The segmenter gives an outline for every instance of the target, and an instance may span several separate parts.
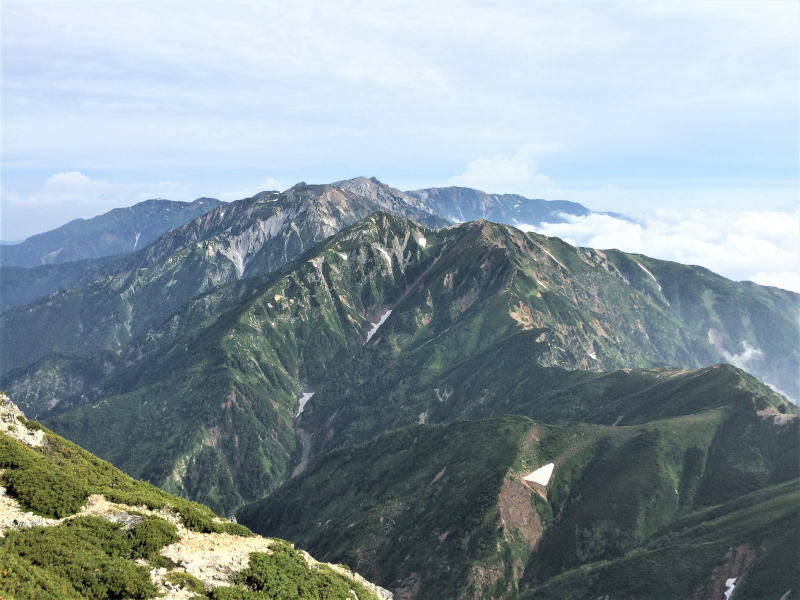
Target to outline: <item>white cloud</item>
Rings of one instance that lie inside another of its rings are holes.
[[[280,182],[276,179],[269,176],[268,178],[256,184],[233,191],[228,191],[222,192],[219,196],[220,199],[226,201],[232,201],[250,197],[262,191],[283,190],[284,188]]]
[[[719,348],[726,361],[733,365],[745,370],[749,370],[752,362],[762,359],[764,355],[763,351],[760,349],[752,346],[746,342],[742,342],[742,351],[739,353],[731,353],[726,351],[722,348]]]
[[[605,249],[614,248],[687,264],[700,265],[734,280],[747,280],[800,292],[800,210],[794,212],[764,211],[660,210],[642,215],[636,223],[606,215],[594,214],[583,217],[565,215],[566,223],[546,223],[539,227],[526,226],[522,228],[561,238],[573,244]]]
[[[749,278],[752,281],[761,285],[772,286],[795,291],[800,293],[800,272],[796,271],[787,271],[765,272],[761,271],[756,273]]]
[[[17,197],[17,202],[21,204],[39,206],[57,205],[64,204],[92,204],[109,200],[118,195],[119,186],[100,179],[93,179],[78,171],[69,171],[53,174],[47,178],[40,190],[25,196],[21,195]]]
[[[535,160],[524,149],[511,156],[499,154],[491,156],[480,157],[470,161],[462,174],[453,177],[448,181],[449,185],[468,187],[479,189],[492,193],[516,193],[538,198],[549,194],[552,190],[551,180],[548,176],[538,172]]]
[[[799,191],[796,179],[743,181],[732,178],[727,180],[675,180],[627,181],[618,185],[603,185],[597,182],[588,182],[580,188],[560,185],[551,198],[566,199],[577,202],[598,211],[615,211],[634,216],[643,210],[660,207],[689,208],[717,211],[746,211],[759,210],[791,212],[796,208]]]
[[[28,194],[8,190],[4,190],[4,200],[11,205],[22,206],[42,207],[46,206],[79,205],[85,206],[113,204],[115,206],[127,206],[142,200],[153,198],[163,198],[167,194],[183,191],[180,184],[173,182],[143,183],[118,183],[92,178],[79,171],[67,171],[53,174],[46,179],[40,189]]]
[[[49,176],[39,185],[29,190],[24,191],[2,187],[2,239],[21,240],[31,235],[57,227],[75,218],[88,218],[115,208],[129,206],[148,199],[163,198],[178,200],[189,200],[195,197],[187,185],[170,181],[152,182],[128,182],[110,181],[91,177],[80,171],[62,171]]]

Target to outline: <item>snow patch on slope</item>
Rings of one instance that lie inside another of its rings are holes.
[[[304,392],[301,396],[298,401],[299,402],[298,409],[295,415],[294,414],[294,419],[297,419],[302,413],[305,407],[308,402],[313,396],[315,392]]]
[[[391,268],[392,264],[392,260],[390,255],[384,248],[380,247],[378,247],[378,249],[387,261],[389,267]]]
[[[566,266],[555,257],[552,253],[548,251],[545,247],[538,244],[534,244],[540,249],[558,265],[564,270],[568,270]]]
[[[735,587],[735,583],[737,578],[728,578],[725,583],[726,589],[724,595],[725,600],[730,600],[734,592]]]
[[[365,341],[365,344],[370,341],[370,340],[375,334],[382,325],[383,325],[390,315],[392,311],[388,309],[380,318],[378,322],[373,324],[371,330],[367,333],[367,337]]]
[[[634,260],[634,261],[645,273],[651,277],[656,284],[660,292],[661,290],[662,292],[662,288],[657,279],[649,270],[640,263],[639,262]]]
[[[536,483],[545,486],[549,483],[551,477],[554,469],[554,463],[549,463],[535,470],[523,478],[524,480]]]

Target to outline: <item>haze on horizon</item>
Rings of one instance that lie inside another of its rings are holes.
[[[95,2],[6,0],[2,6],[2,240],[17,240],[59,225],[153,197],[187,200],[206,195],[232,201],[269,188],[285,189],[297,181],[324,182],[370,174],[399,189],[451,185],[580,202],[596,210],[614,210],[638,217],[637,225],[612,219],[577,220],[546,230],[579,244],[620,248],[706,266],[728,276],[798,290],[798,3],[790,2],[551,3],[547,2],[342,3],[328,4],[261,2]]]

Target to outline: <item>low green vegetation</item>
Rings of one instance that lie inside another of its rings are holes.
[[[217,587],[209,592],[209,597],[214,600],[372,600],[374,595],[356,582],[334,571],[326,565],[310,566],[299,552],[286,543],[277,543],[270,547],[271,553],[251,553],[249,567],[235,575],[235,580],[244,587]]]
[[[170,572],[166,577],[166,581],[174,585],[182,588],[191,592],[196,592],[201,599],[205,594],[206,590],[202,581],[195,577],[187,573],[179,571]]]
[[[146,516],[137,524],[128,531],[128,535],[130,546],[130,553],[133,558],[140,558],[150,560],[156,555],[160,549],[178,540],[177,531],[175,525],[161,518]]]
[[[9,494],[14,497],[25,507],[45,516],[59,518],[73,514],[79,510],[89,495],[88,487],[76,478],[72,477],[58,469],[54,469],[45,464],[32,464],[26,468],[22,468],[18,461],[2,460],[3,467],[12,467],[2,475],[2,480]],[[4,443],[0,439],[0,449]]]
[[[9,532],[0,544],[0,554],[5,564],[0,572],[0,588],[17,600],[38,600],[51,589],[66,593],[65,598],[77,597],[91,600],[152,598],[157,591],[150,580],[148,569],[134,563],[132,559],[145,557],[175,539],[174,526],[160,519],[150,517],[126,531],[121,525],[99,517],[76,517],[56,526],[36,527]]]
[[[49,567],[38,566],[14,553],[6,552],[0,546],[0,599],[9,600],[84,600],[72,584],[65,578],[54,574]]]

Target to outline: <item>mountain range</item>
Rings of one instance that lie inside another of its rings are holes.
[[[797,408],[763,382],[796,398],[798,394],[798,294],[747,282],[734,282],[704,269],[619,251],[584,248],[512,227],[589,213],[579,205],[450,188],[402,192],[369,178],[359,178],[323,185],[299,185],[212,208],[124,254],[32,267],[2,267],[0,333],[2,386],[28,415],[136,477],[240,519],[259,534],[284,536],[328,561],[349,563],[400,598],[719,598],[728,579],[737,578],[735,598],[798,594],[790,565],[796,554],[798,450]],[[524,477],[549,464],[553,478],[543,484]]]
[[[360,177],[327,185],[309,186],[301,182],[283,193],[263,192],[225,207],[217,200],[202,198],[189,204],[166,201],[147,201],[126,209],[117,209],[89,220],[76,220],[56,230],[35,236],[20,244],[1,247],[0,309],[28,303],[59,290],[78,286],[98,279],[149,266],[193,241],[217,237],[224,264],[216,267],[205,264],[200,268],[213,271],[214,283],[223,282],[232,262],[235,277],[269,270],[297,257],[302,250],[375,211],[383,210],[431,226],[490,217],[498,222],[512,224],[523,223],[562,222],[566,215],[583,215],[592,212],[576,203],[530,199],[518,196],[494,195],[465,188],[435,188],[405,193],[385,185],[374,178]],[[159,235],[174,227],[178,228],[170,236],[157,242],[154,248],[139,252]],[[193,219],[215,207],[219,207],[204,219]],[[78,259],[96,259],[118,254],[104,261]],[[245,273],[245,266],[251,262],[255,265]],[[13,268],[40,265],[38,269]]]

